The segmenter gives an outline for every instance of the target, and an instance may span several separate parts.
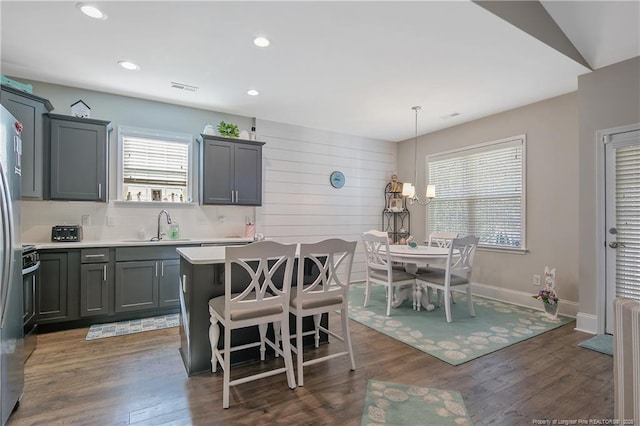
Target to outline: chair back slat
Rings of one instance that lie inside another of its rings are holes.
[[[288,305],[288,297],[291,285],[293,270],[293,265],[296,249],[296,244],[286,245],[271,241],[261,241],[244,246],[226,247],[225,253],[225,315],[228,319],[234,310],[242,310],[280,305]],[[232,270],[232,265],[237,265],[245,271],[248,276],[241,284],[239,290],[238,283],[233,283]],[[282,283],[274,281],[274,276],[284,267]]]
[[[479,240],[476,236],[471,235],[461,238],[455,238],[451,240],[451,244],[449,248],[448,265],[449,272],[459,276],[465,277],[468,280],[470,280],[475,253]]]
[[[382,231],[370,230],[362,234],[362,239],[365,251],[365,258],[367,266],[367,273],[368,275],[372,270],[391,274],[392,264],[389,252],[389,247],[388,234]]]
[[[306,243],[300,244],[299,253],[299,262],[297,282],[297,290],[298,298],[303,298],[307,300],[315,298],[324,298],[335,295],[346,295],[350,279],[354,254],[357,243],[334,238],[315,243]],[[311,262],[319,272],[311,283],[303,284],[304,276],[304,265],[307,261]]]
[[[437,231],[429,233],[428,245],[432,247],[449,248],[453,239],[458,237],[458,233],[454,232],[444,231]]]

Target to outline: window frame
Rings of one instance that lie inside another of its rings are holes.
[[[197,204],[195,197],[196,192],[194,177],[195,176],[194,169],[197,165],[193,156],[194,144],[193,135],[185,133],[173,132],[161,130],[144,128],[133,126],[118,125],[117,159],[117,201],[131,205],[150,205],[169,204],[173,206],[182,205],[190,205]],[[154,139],[160,139],[173,142],[187,144],[188,150],[187,196],[185,202],[181,203],[161,201],[125,201],[123,188],[124,182],[124,140],[127,136]]]
[[[450,158],[462,157],[484,152],[488,152],[513,146],[520,146],[522,155],[521,168],[521,183],[522,193],[520,203],[521,215],[520,213],[521,225],[520,229],[521,239],[521,243],[520,247],[499,246],[479,244],[478,248],[482,250],[510,253],[523,254],[528,252],[527,239],[527,205],[526,201],[527,195],[526,175],[527,163],[526,134],[521,134],[513,136],[445,151],[428,155],[425,158],[425,181],[429,184],[429,163]],[[431,231],[429,225],[429,213],[426,214],[425,221],[426,239]],[[436,189],[436,200],[437,198],[437,187]],[[427,209],[431,206],[427,205]]]

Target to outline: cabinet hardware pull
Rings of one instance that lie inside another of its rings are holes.
[[[98,186],[98,198],[101,198],[101,183],[99,183]]]
[[[105,283],[107,280],[107,265],[105,265],[107,264],[103,265],[103,279]]]
[[[155,275],[157,278],[158,274],[158,263],[156,260],[155,265]]]
[[[182,289],[183,293],[186,293],[186,282],[187,278],[186,274],[183,274],[182,277]]]
[[[103,257],[106,255],[104,254],[86,254],[85,257],[88,258],[98,258]]]
[[[238,203],[239,201],[238,192],[236,189],[235,194],[235,202]]]
[[[164,277],[164,262],[162,262],[161,265],[161,276]]]

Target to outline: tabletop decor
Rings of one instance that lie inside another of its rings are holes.
[[[385,288],[381,286],[372,286],[369,306],[363,308],[365,283],[355,283],[350,286],[349,305],[349,315],[351,319],[379,332],[453,365],[458,365],[536,336],[573,321],[572,318],[560,316],[554,319],[545,316],[541,318],[538,310],[519,306],[495,300],[474,296],[475,317],[469,316],[465,294],[459,292],[455,294],[456,303],[452,305],[454,322],[447,323],[442,307],[429,311],[424,310],[418,311],[412,309],[412,300],[405,300],[398,308],[394,308],[390,317],[386,316]]]
[[[361,425],[459,425],[473,425],[460,393],[456,391],[405,385],[374,380],[368,380]]]
[[[239,136],[239,130],[237,125],[230,123],[226,123],[222,121],[218,124],[217,128],[218,132],[221,136],[227,137],[238,138]]]

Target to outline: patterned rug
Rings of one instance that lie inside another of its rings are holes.
[[[154,317],[103,324],[96,324],[91,326],[85,340],[90,340],[136,333],[166,328],[179,326],[179,313]]]
[[[414,311],[410,300],[404,301],[400,307],[392,310],[390,318],[385,315],[386,309],[385,287],[373,285],[369,306],[363,309],[364,295],[364,283],[350,285],[350,318],[375,330],[438,358],[452,365],[458,365],[530,338],[573,321],[571,318],[559,316],[556,320],[548,318],[543,312],[502,302],[474,296],[475,317],[469,316],[465,294],[455,293],[456,303],[452,305],[452,323],[447,323],[443,307],[430,311]]]
[[[428,425],[433,426],[456,425],[472,425],[471,419],[467,411],[460,393],[456,391],[416,387],[373,380],[368,380],[365,401],[361,423],[362,426],[377,425]]]
[[[578,344],[578,346],[613,356],[613,336],[608,334],[601,334],[593,337]]]

